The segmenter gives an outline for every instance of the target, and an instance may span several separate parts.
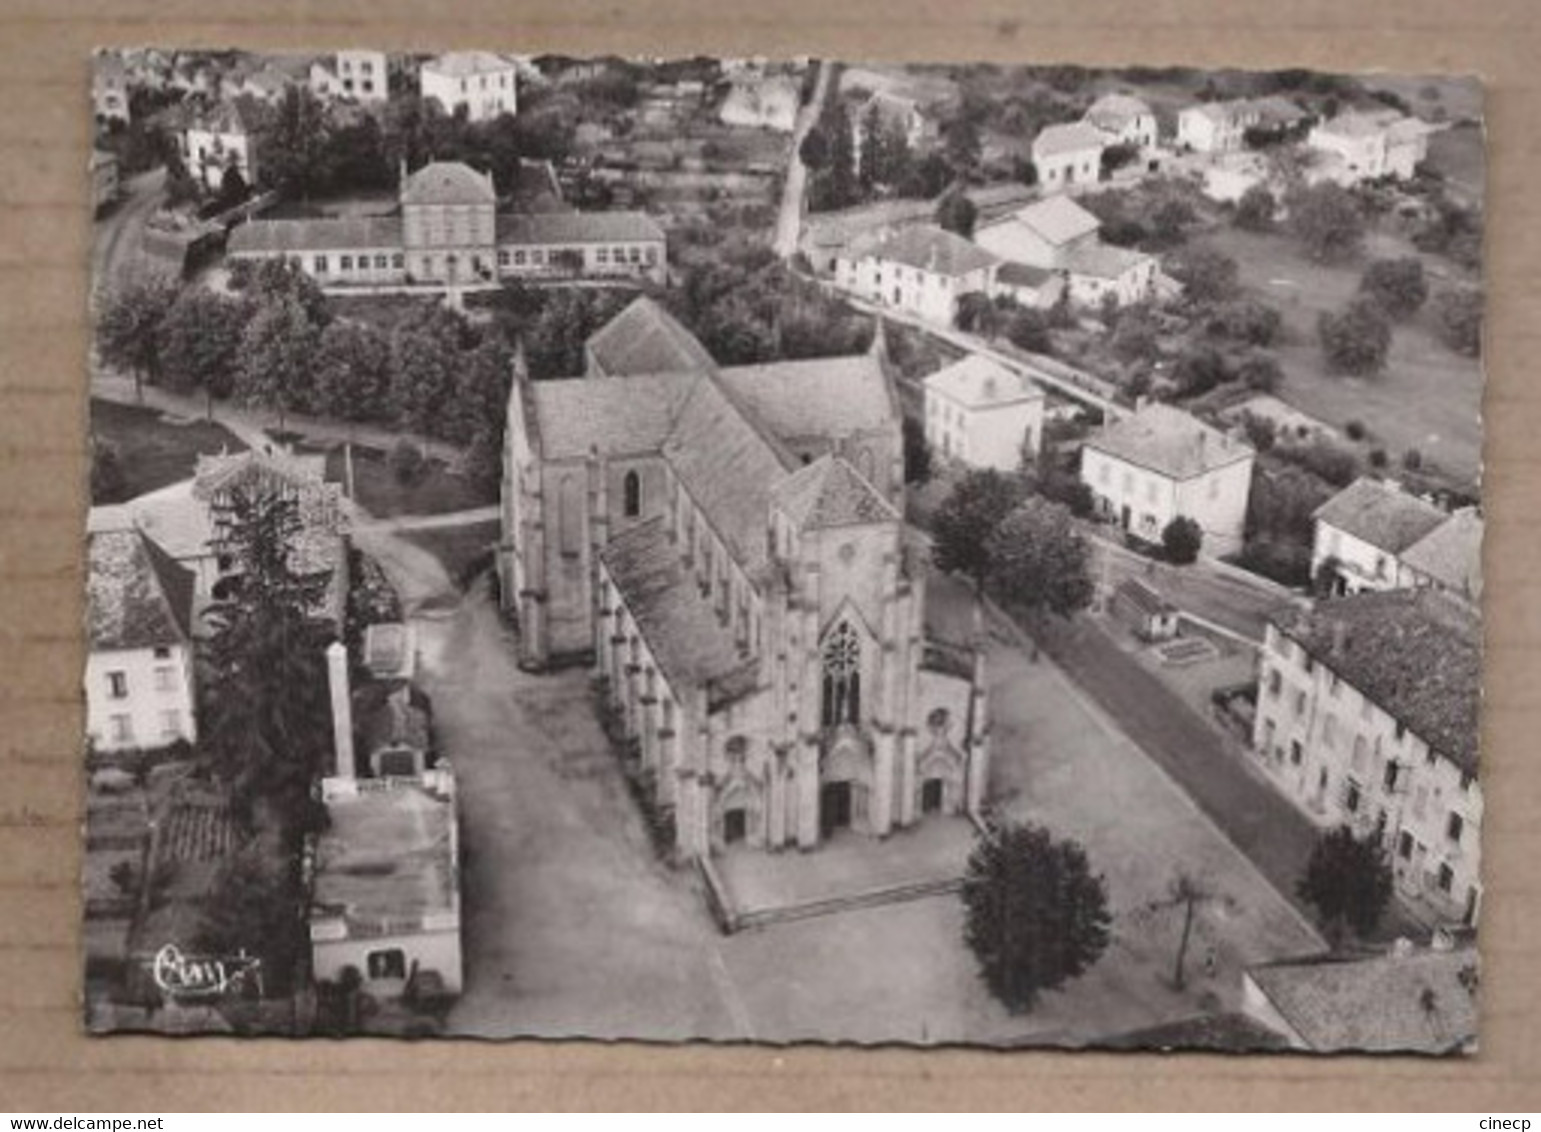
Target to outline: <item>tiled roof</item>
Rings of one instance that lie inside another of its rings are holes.
[[[602,211],[598,212],[547,212],[497,215],[496,236],[498,244],[531,244],[535,245],[634,242],[665,242],[665,234],[660,225],[646,213],[637,211]]]
[[[709,704],[715,706],[755,687],[757,667],[747,653],[740,651],[730,629],[719,618],[711,602],[682,564],[679,546],[670,540],[664,519],[658,516],[617,535],[601,550],[601,558],[624,603],[669,683],[682,690],[707,686]]]
[[[1044,397],[1042,390],[1028,378],[981,354],[971,354],[958,361],[928,376],[924,381],[926,389],[942,393],[951,400],[968,408],[981,408],[1011,404]]]
[[[433,204],[455,205],[472,204],[496,204],[496,194],[490,174],[484,174],[461,162],[437,161],[428,164],[409,175],[401,191],[402,205]]]
[[[1274,625],[1318,661],[1467,772],[1476,775],[1478,767],[1481,674],[1481,630],[1475,614],[1455,600],[1432,589],[1367,592],[1321,601],[1311,610],[1289,609],[1273,616]]]
[[[1272,95],[1251,100],[1250,108],[1259,115],[1261,121],[1276,125],[1289,125],[1303,120],[1310,116],[1303,108],[1282,96]]]
[[[1152,110],[1143,100],[1127,94],[1114,92],[1104,95],[1093,102],[1084,115],[1084,120],[1101,129],[1115,133],[1121,130],[1135,118],[1152,115]]]
[[[126,513],[113,509],[124,522],[103,522],[101,516],[94,516],[96,529],[88,535],[87,616],[90,648],[96,651],[123,650],[174,645],[187,641],[194,580],[190,572],[179,566],[128,521]]]
[[[1051,125],[1044,128],[1033,140],[1032,149],[1035,159],[1083,150],[1105,148],[1108,144],[1108,138],[1094,126],[1085,122],[1072,122]]]
[[[602,453],[621,455],[660,450],[672,424],[674,411],[689,386],[689,377],[676,373],[632,375],[620,380],[600,377],[538,381],[529,384],[542,456],[549,459],[583,457],[596,447]]]
[[[222,135],[245,135],[253,132],[254,126],[250,118],[251,111],[243,108],[238,100],[221,102],[206,112],[193,112],[184,118],[185,129],[202,131]]]
[[[1481,517],[1473,508],[1465,508],[1452,514],[1441,524],[1401,554],[1403,565],[1431,578],[1455,592],[1479,600],[1482,592],[1482,573],[1481,552],[1485,525]]]
[[[1174,606],[1149,584],[1138,578],[1128,578],[1118,586],[1115,595],[1134,607],[1139,612],[1147,616],[1159,615],[1173,610]]]
[[[228,253],[285,253],[303,251],[362,250],[399,253],[403,247],[401,217],[351,217],[341,218],[251,220],[236,227],[230,234],[227,244]]]
[[[1188,479],[1255,455],[1252,449],[1183,411],[1154,401],[1105,429],[1086,441],[1087,447],[1174,479]]]
[[[613,376],[673,372],[698,372],[715,368],[714,361],[697,339],[655,301],[642,295],[587,339],[587,351],[605,374]]]
[[[767,561],[765,527],[772,488],[787,472],[793,459],[756,426],[727,390],[711,375],[698,376],[683,401],[663,450],[677,476],[740,565],[753,574]]]
[[[1108,280],[1115,280],[1151,261],[1151,257],[1135,250],[1110,244],[1091,243],[1074,249],[1069,258],[1068,269],[1074,274]]]
[[[1183,108],[1182,114],[1198,113],[1216,122],[1224,122],[1252,115],[1257,112],[1251,101],[1243,99],[1221,101],[1203,102]]]
[[[1320,506],[1313,514],[1314,518],[1390,554],[1399,554],[1419,541],[1446,521],[1447,514],[1433,505],[1384,482],[1366,477],[1361,477]]]
[[[997,273],[997,282],[1004,285],[1037,289],[1052,281],[1057,273],[1053,270],[1011,261],[1003,262]]]
[[[317,837],[311,910],[313,919],[340,916],[352,927],[379,930],[388,926],[397,932],[419,926],[427,916],[459,912],[455,798],[413,780],[360,780],[357,793],[328,793],[326,801],[329,827]]]
[[[1101,225],[1097,217],[1064,194],[1057,194],[1028,205],[997,221],[992,225],[1019,224],[1028,228],[1047,243],[1062,245],[1096,232]]]
[[[1249,969],[1248,976],[1295,1032],[1315,1051],[1449,1053],[1476,1040],[1477,1010],[1474,978],[1479,956],[1473,948],[1447,951],[1430,950],[1404,955],[1392,953],[1366,959],[1327,958],[1265,965]]]
[[[864,255],[875,259],[894,262],[944,276],[955,277],[993,266],[999,262],[995,256],[962,237],[934,225],[916,225],[901,229],[864,251]]]
[[[422,69],[457,78],[513,70],[517,67],[514,62],[496,54],[484,51],[466,51],[450,52],[423,63]]]
[[[719,380],[774,434],[784,441],[817,436],[835,437],[886,427],[896,422],[887,384],[878,358],[867,354],[731,367],[718,371]]]
[[[896,521],[900,515],[870,483],[844,459],[833,455],[825,455],[780,482],[773,493],[774,504],[791,519],[796,530],[805,530]]]

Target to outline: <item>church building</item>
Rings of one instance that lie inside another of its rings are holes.
[[[521,662],[534,669],[575,661],[592,664],[601,697],[622,728],[657,807],[673,816],[679,855],[692,858],[735,846],[810,849],[844,828],[879,837],[933,815],[976,812],[984,796],[988,755],[982,655],[965,645],[927,640],[924,612],[927,552],[904,529],[901,410],[882,356],[882,335],[867,355],[720,368],[692,335],[650,299],[641,297],[588,340],[586,377],[535,382],[517,373],[509,405],[499,561],[502,601],[519,615]]]

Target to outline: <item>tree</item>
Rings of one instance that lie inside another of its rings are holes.
[[[286,90],[274,112],[260,130],[258,136],[259,169],[266,174],[266,179],[286,192],[305,200],[325,182],[325,164],[330,148],[331,125],[324,107],[307,86],[291,85]]]
[[[1273,344],[1282,327],[1282,316],[1277,309],[1255,298],[1245,297],[1218,303],[1210,313],[1205,329],[1211,336],[1225,338],[1252,346],[1265,347]]]
[[[1386,908],[1392,892],[1392,871],[1377,840],[1372,837],[1357,839],[1350,828],[1345,825],[1320,835],[1296,890],[1301,898],[1313,905],[1335,942],[1340,942],[1346,928],[1363,937],[1374,930]]]
[[[392,418],[398,428],[429,435],[439,429],[443,415],[449,412],[456,390],[456,377],[459,367],[463,326],[460,317],[440,306],[396,327],[390,338],[388,399]]]
[[[1197,221],[1197,214],[1189,202],[1178,197],[1171,197],[1156,207],[1150,215],[1151,236],[1159,246],[1170,247],[1182,243],[1186,238],[1186,229]]]
[[[1007,339],[1020,349],[1035,353],[1046,354],[1052,352],[1053,344],[1049,333],[1048,320],[1041,311],[1019,306],[1009,314],[1005,329]]]
[[[1255,352],[1248,355],[1237,369],[1237,377],[1247,388],[1263,392],[1272,392],[1283,379],[1283,370],[1276,358],[1266,353]]]
[[[1192,248],[1170,260],[1168,270],[1183,285],[1185,296],[1195,301],[1205,303],[1216,302],[1234,295],[1238,286],[1240,268],[1234,259],[1216,250],[1205,248]]]
[[[1438,335],[1447,348],[1464,356],[1477,357],[1481,352],[1481,344],[1484,303],[1482,291],[1472,288],[1442,290],[1434,299],[1433,312]]]
[[[1320,262],[1341,262],[1358,254],[1365,235],[1365,222],[1358,203],[1349,191],[1328,180],[1312,186],[1298,188],[1289,195],[1288,208],[1290,229],[1310,259]]]
[[[241,365],[243,337],[252,313],[249,302],[201,287],[191,287],[180,294],[162,321],[160,353],[163,372],[172,387],[183,392],[201,391],[205,398],[207,414],[211,420],[213,400],[226,398],[233,392]]]
[[[161,326],[178,295],[177,284],[161,272],[141,271],[126,276],[107,290],[101,298],[96,316],[96,345],[101,362],[111,367],[127,370],[134,379],[137,399],[143,401],[143,381],[157,381],[161,371]]]
[[[283,988],[303,953],[308,950],[308,939],[301,915],[302,899],[297,871],[286,854],[275,853],[257,838],[242,846],[218,866],[201,904],[193,944],[206,953],[228,956],[250,954],[261,960],[261,985],[268,994]]]
[[[1378,305],[1387,317],[1395,321],[1404,321],[1416,313],[1428,297],[1428,287],[1422,262],[1416,255],[1392,259],[1375,260],[1367,266],[1361,279],[1360,293]]]
[[[287,412],[309,406],[314,384],[314,371],[321,333],[298,300],[288,298],[264,304],[246,325],[241,344],[241,366],[235,390],[244,403],[276,413],[280,432],[284,431]]]
[[[1353,300],[1341,313],[1323,312],[1318,317],[1318,334],[1328,366],[1336,372],[1358,375],[1376,373],[1384,367],[1391,342],[1391,326],[1376,303],[1362,298]]]
[[[122,464],[121,454],[116,446],[107,440],[93,436],[90,439],[90,495],[93,506],[123,502],[127,497],[127,483]]]
[[[822,172],[830,164],[831,148],[828,138],[820,125],[815,124],[805,135],[799,147],[799,157],[811,173]]]
[[[1000,307],[983,292],[969,292],[957,297],[954,324],[960,330],[987,338],[994,338],[1000,332],[1000,324],[1004,316]]]
[[[1111,921],[1105,879],[1092,871],[1084,847],[1071,840],[1056,841],[1047,829],[1029,824],[1007,824],[981,836],[969,858],[962,890],[965,913],[965,940],[980,965],[981,974],[991,991],[1013,1013],[1031,1010],[1043,991],[1054,990],[1084,973],[1101,957],[1111,938]]]
[[[323,415],[351,421],[383,418],[389,379],[390,343],[383,333],[368,323],[340,319],[330,324],[321,332],[315,361],[313,407]]]
[[[943,150],[946,160],[956,176],[963,177],[973,172],[978,166],[981,158],[982,146],[978,126],[973,117],[966,113],[959,113],[942,127]]]
[[[902,424],[904,479],[906,484],[924,484],[930,480],[932,472],[932,454],[930,446],[926,439],[924,427],[920,421],[909,416],[904,416]]]
[[[1130,143],[1116,143],[1103,149],[1100,158],[1100,180],[1107,180],[1119,169],[1129,165],[1137,159],[1140,153],[1138,146]]]
[[[1110,341],[1115,356],[1125,363],[1150,360],[1157,356],[1159,339],[1155,322],[1147,308],[1137,305],[1126,310],[1120,318]]]
[[[298,502],[287,493],[238,487],[214,504],[217,552],[232,562],[233,576],[207,612],[211,627],[202,732],[204,745],[245,806],[259,799],[273,802],[279,815],[298,816],[330,748],[330,711],[325,648],[333,632],[319,616],[330,581],[329,573],[301,573],[292,559],[292,549],[302,529]]]
[[[1016,506],[1021,492],[1009,479],[994,469],[972,469],[961,478],[938,508],[933,523],[933,559],[940,570],[965,574],[981,589],[992,572],[991,536]]]
[[[1277,202],[1272,192],[1263,184],[1257,184],[1248,188],[1238,200],[1233,220],[1235,226],[1244,230],[1258,232],[1266,231],[1272,228],[1277,210]]]
[[[935,220],[939,226],[966,239],[972,239],[977,217],[977,209],[960,186],[945,194],[939,202],[935,214]]]
[[[984,544],[991,586],[1005,601],[1035,617],[1048,612],[1065,618],[1090,605],[1096,589],[1092,577],[1090,547],[1073,522],[1068,508],[1035,495],[1024,500],[990,532]]]
[[[1190,517],[1178,515],[1166,524],[1162,532],[1162,541],[1163,549],[1168,561],[1178,565],[1187,565],[1193,563],[1197,558],[1202,545],[1203,534],[1202,529],[1196,521]]]
[[[1235,904],[1233,900],[1216,892],[1209,883],[1182,870],[1172,880],[1167,895],[1136,910],[1136,914],[1140,920],[1168,911],[1181,910],[1182,920],[1173,966],[1172,980],[1173,988],[1181,992],[1187,987],[1186,961],[1199,911],[1204,906],[1215,903],[1230,906]]]

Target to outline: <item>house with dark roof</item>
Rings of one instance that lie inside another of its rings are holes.
[[[615,211],[589,213],[545,208],[537,212],[498,213],[498,194],[491,176],[460,162],[431,162],[401,179],[399,215],[295,220],[251,220],[233,230],[226,244],[231,261],[258,261],[287,257],[325,286],[420,284],[431,288],[490,286],[505,278],[619,277],[662,282],[666,273],[665,233],[655,220],[641,212]]]
[[[1159,542],[1167,525],[1180,515],[1196,521],[1202,532],[1204,553],[1223,556],[1241,545],[1256,452],[1246,443],[1173,406],[1150,401],[1088,439],[1083,448],[1079,479],[1091,488],[1098,511],[1129,533],[1148,542]]]
[[[843,289],[863,299],[917,316],[938,325],[952,326],[960,297],[966,294],[989,294],[993,290],[999,257],[964,238],[933,224],[917,224],[886,234],[857,239],[836,257],[835,283]]]
[[[1441,944],[1419,949],[1402,940],[1382,954],[1365,956],[1325,956],[1265,964],[1248,969],[1243,979],[1243,1009],[1247,1018],[1279,1035],[1290,1048],[1320,1052],[1455,1054],[1475,1052],[1477,1038],[1479,958],[1475,947]]]
[[[1364,591],[1433,586],[1475,603],[1481,596],[1480,552],[1484,525],[1479,513],[1469,508],[1452,514],[1410,493],[1394,482],[1361,477],[1323,504],[1313,513],[1314,527],[1312,574],[1323,577],[1332,593],[1342,595]]]
[[[521,663],[534,669],[576,660],[589,664],[653,802],[673,819],[678,853],[687,858],[752,848],[813,847],[844,829],[880,836],[923,818],[978,809],[986,778],[982,661],[969,649],[954,650],[968,662],[941,672],[929,661],[924,638],[925,572],[903,537],[902,413],[878,336],[866,355],[720,368],[695,338],[652,299],[640,298],[589,339],[586,377],[534,383],[518,372],[510,398],[499,563],[502,599],[519,618]]]
[[[1100,221],[1066,194],[1060,193],[1034,202],[977,228],[975,242],[1006,262],[997,274],[997,292],[1006,289],[1008,264],[1054,273],[1067,281],[1071,301],[1087,305],[1098,305],[1106,294],[1113,294],[1121,304],[1132,304],[1152,295],[1158,267],[1155,258],[1132,249],[1103,244],[1099,238]]]
[[[1446,594],[1427,588],[1364,592],[1320,601],[1308,609],[1291,607],[1272,616],[1259,659],[1259,689],[1252,744],[1259,763],[1277,787],[1323,828],[1347,824],[1360,836],[1376,838],[1388,853],[1403,903],[1432,922],[1474,922],[1481,899],[1480,843],[1483,803],[1478,779],[1481,682],[1481,630],[1472,608]]]
[[[193,576],[135,526],[131,512],[122,507],[92,508],[87,525],[87,656],[85,678],[88,738],[95,751],[114,751],[158,748],[179,740],[193,741],[196,737],[192,636]]]

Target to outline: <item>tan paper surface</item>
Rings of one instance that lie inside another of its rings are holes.
[[[292,1108],[1287,1108],[1461,1110],[1500,1114],[1541,1105],[1541,712],[1533,682],[1541,673],[1541,590],[1531,577],[1541,563],[1540,383],[1534,353],[1541,340],[1541,215],[1534,183],[1541,174],[1541,29],[1532,0],[1037,0],[841,0],[661,0],[623,5],[604,0],[479,0],[454,4],[409,0],[331,0],[282,5],[239,0],[0,0],[0,680],[0,1110],[87,1112]],[[530,52],[767,55],[1268,67],[1478,73],[1486,82],[1489,137],[1487,471],[1487,678],[1484,726],[1486,814],[1482,1054],[1469,1060],[1140,1055],[523,1043],[86,1038],[78,1025],[81,541],[83,524],[90,48],[150,44],[292,49],[363,45],[392,49],[473,46]]]

